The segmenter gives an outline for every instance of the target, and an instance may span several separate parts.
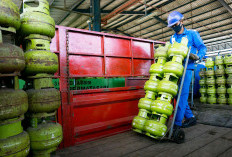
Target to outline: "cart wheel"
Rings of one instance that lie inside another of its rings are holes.
[[[173,139],[177,144],[180,144],[184,142],[185,138],[185,134],[183,130],[179,129],[178,129],[174,132]]]

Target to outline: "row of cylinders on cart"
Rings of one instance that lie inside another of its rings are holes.
[[[140,99],[138,104],[139,112],[137,116],[133,118],[132,124],[133,130],[139,133],[141,133],[151,137],[157,139],[161,138],[165,136],[167,132],[167,121],[168,117],[172,115],[173,109],[173,103],[172,99],[177,95],[178,89],[178,83],[180,78],[183,74],[183,70],[184,68],[182,64],[188,52],[187,41],[184,37],[180,43],[175,42],[172,44],[166,43],[165,47],[161,47],[157,48],[155,55],[155,63],[151,65],[149,72],[150,74],[150,79],[146,82],[144,87],[145,93],[145,97]]]
[[[55,21],[50,17],[49,10],[49,3],[45,0],[39,0],[35,1],[37,5],[32,7],[33,1],[29,0],[25,0],[23,4],[23,13],[20,15],[18,7],[10,0],[1,0],[0,5],[0,87],[0,156],[27,156],[30,151],[33,156],[50,156],[50,153],[56,150],[58,145],[61,143],[63,136],[61,125],[56,122],[56,112],[61,103],[60,92],[53,87],[52,78],[54,74],[58,69],[58,58],[55,53],[50,52],[50,43],[55,34]],[[21,48],[6,40],[5,39],[9,36],[15,41],[16,32],[21,36],[17,36],[23,48],[26,51],[25,54]],[[19,89],[19,76],[26,81],[25,91]],[[24,127],[26,131],[22,131]]]
[[[214,62],[213,58],[207,58],[205,64],[206,68],[202,68],[199,73],[199,74],[201,78],[199,81],[200,87],[199,92],[201,93],[200,102],[204,103],[215,104],[227,104],[232,105],[232,55],[226,55],[225,57],[221,56],[217,56]]]

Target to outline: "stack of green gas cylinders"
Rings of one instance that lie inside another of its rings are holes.
[[[20,15],[18,7],[10,0],[1,0],[0,3],[0,156],[9,157],[7,156],[16,157],[24,157],[28,155],[30,148],[30,142],[28,133],[23,130],[21,123],[24,118],[24,114],[28,109],[28,100],[27,93],[24,91],[19,89],[19,83],[18,76],[20,76],[20,72],[25,68],[25,60],[23,51],[21,48],[14,45],[15,38],[16,32],[20,27]]]
[[[206,80],[205,70],[207,70],[205,68],[201,68],[199,74],[199,75],[201,79],[199,81],[200,88],[199,91],[201,93],[200,102],[205,103],[207,102],[207,95]]]
[[[206,67],[206,71],[205,73],[206,77],[207,93],[207,102],[211,104],[215,104],[217,102],[216,97],[216,88],[215,84],[216,80],[215,79],[214,66],[214,62],[212,58],[207,58],[206,61],[205,65]]]
[[[23,12],[20,18],[21,24],[20,31],[23,41],[23,46],[25,50],[25,58],[26,66],[23,72],[24,77],[26,82],[26,86],[25,88],[28,95],[28,103],[29,105],[27,115],[27,131],[30,137],[31,151],[32,156],[50,156],[51,152],[55,151],[62,140],[62,129],[61,125],[56,122],[56,112],[59,107],[61,103],[60,93],[59,90],[55,89],[52,80],[53,75],[58,69],[58,58],[55,53],[50,52],[50,43],[55,34],[55,25],[54,20],[50,17],[49,8],[49,3],[45,0],[23,0]]]
[[[226,55],[223,59],[223,56],[219,56],[215,57],[215,61],[213,61],[213,58],[207,58],[206,61],[206,72],[204,68],[199,72],[199,74],[201,78],[199,82],[199,83],[201,87],[199,91],[201,92],[200,102],[204,103],[215,104],[228,104],[232,105],[231,98],[232,100],[232,91],[231,87],[232,83],[232,76],[231,78],[232,70],[232,56],[230,55]]]
[[[146,93],[145,98],[141,98],[138,105],[139,109],[138,116],[134,117],[132,124],[133,130],[140,133],[144,133],[146,135],[156,139],[162,138],[166,134],[167,130],[167,126],[166,125],[168,117],[171,116],[173,111],[172,98],[176,96],[178,91],[178,79],[182,76],[183,72],[183,67],[182,63],[188,52],[187,39],[183,37],[181,43],[174,42],[171,46],[169,43],[162,47],[158,48],[155,54],[156,63],[151,66],[150,71],[150,78],[145,84],[144,88]],[[170,61],[166,62],[167,58]]]
[[[232,55],[226,55],[224,59],[224,63],[226,67],[225,72],[227,75],[227,82],[226,80],[227,84],[227,88],[228,100],[228,104],[231,105],[232,105]]]
[[[215,72],[216,80],[216,84],[217,90],[216,88],[217,96],[217,103],[220,104],[227,104],[226,89],[226,81],[224,65],[224,61],[222,56],[217,56],[215,59],[215,64],[216,68]]]

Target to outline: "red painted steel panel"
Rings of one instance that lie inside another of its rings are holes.
[[[134,68],[134,75],[142,76],[147,75],[148,77],[149,73],[149,70],[152,62],[151,61],[151,60],[133,59],[135,60],[133,60]]]
[[[138,112],[138,107],[137,109],[138,100],[134,100],[134,101],[127,100],[122,104],[121,102],[108,104],[107,105],[105,104],[94,106],[83,107],[74,109],[74,130],[75,134],[81,135],[82,136],[86,134],[90,134],[90,133],[99,131],[118,126],[123,125],[130,123],[134,115],[135,116]]]
[[[61,26],[56,26],[56,34],[51,43],[51,50],[57,54],[59,54],[59,71],[55,76],[60,78],[60,89],[62,100],[61,108],[58,111],[58,120],[62,125],[64,138],[61,147],[67,147],[76,144],[82,143],[125,131],[130,129],[132,117],[138,113],[137,105],[139,98],[144,96],[144,88],[138,87],[143,85],[145,81],[144,79],[136,80],[126,80],[126,85],[131,87],[126,87],[106,89],[101,89],[78,91],[69,91],[68,81],[71,77],[75,78],[80,77],[94,77],[98,76],[105,77],[110,77],[115,76],[119,77],[143,75],[148,75],[147,71],[148,65],[153,63],[153,47],[155,43],[164,43],[150,40],[141,39],[91,31],[65,27]]]
[[[131,75],[131,59],[123,58],[117,58],[107,57],[105,61],[106,75],[113,76],[117,76],[121,75],[122,76]]]
[[[122,39],[118,38],[106,37],[104,39],[104,51],[106,55],[115,56],[131,57],[130,42],[130,40]]]
[[[86,34],[82,33],[73,32],[69,32],[68,34],[69,42],[69,52],[71,52],[79,54],[97,55],[102,55],[101,40],[101,36],[97,35]]]
[[[132,47],[133,57],[138,58],[150,58],[153,56],[150,54],[155,52],[151,52],[151,45],[152,43],[145,42],[141,41],[132,41]]]
[[[82,56],[70,55],[69,58],[70,74],[73,78],[74,76],[78,77],[80,75],[90,76],[94,76],[103,75],[102,66],[103,68],[103,57],[98,57],[86,56]]]
[[[107,129],[124,125],[131,123],[132,117],[138,113],[138,109],[137,105],[138,103],[138,99],[144,96],[144,89],[136,89],[134,90],[116,91],[112,91],[101,93],[91,93],[72,95],[71,99],[74,111],[74,126],[75,124],[74,130],[77,138],[84,135]]]

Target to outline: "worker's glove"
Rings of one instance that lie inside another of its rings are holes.
[[[196,54],[190,53],[190,54],[189,58],[193,60],[199,60],[199,58]]]

